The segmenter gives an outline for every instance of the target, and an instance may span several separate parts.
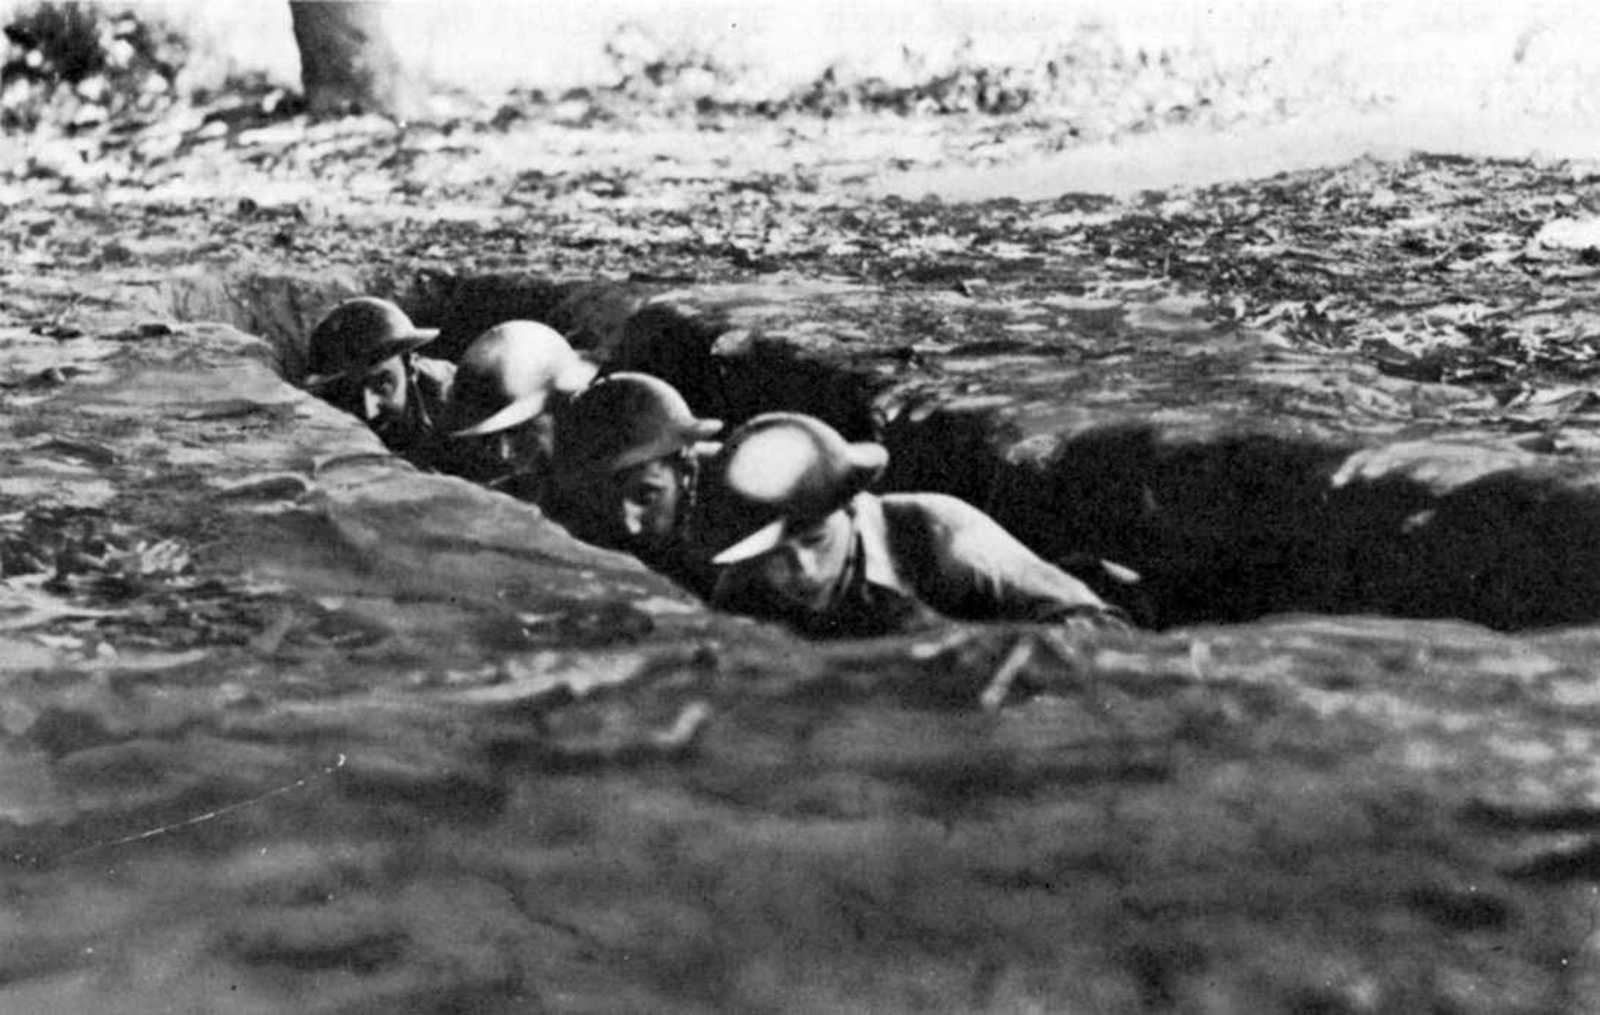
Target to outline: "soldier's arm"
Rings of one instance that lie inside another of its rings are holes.
[[[1118,614],[1084,583],[1045,561],[982,511],[958,499],[939,495],[928,495],[923,499],[930,516],[931,557],[938,573],[936,579],[972,619],[998,619],[1049,622],[1078,617],[1114,619]]]

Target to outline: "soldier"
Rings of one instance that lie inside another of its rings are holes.
[[[696,418],[678,391],[658,378],[638,373],[619,372],[601,379],[575,399],[557,426],[555,463],[560,486],[554,513],[577,537],[633,554],[646,564],[704,598],[709,596],[716,575],[697,537],[697,501],[703,462],[720,447],[709,442],[723,427],[719,420]]]
[[[769,413],[751,419],[730,436],[720,471],[727,505],[740,538],[711,558],[720,570],[712,603],[736,612],[784,620],[804,633],[825,636],[869,636],[909,629],[936,619],[1047,621],[1084,618],[1097,625],[1124,626],[1117,613],[1082,583],[1037,556],[983,512],[952,496],[930,493],[871,494],[865,489],[887,466],[887,450],[875,443],[848,443],[824,422],[798,413]]]
[[[390,450],[428,463],[436,443],[435,423],[448,396],[455,368],[449,362],[417,356],[416,350],[436,338],[439,330],[418,328],[398,306],[386,300],[360,296],[340,303],[314,328],[309,339],[308,372],[303,387],[332,404],[366,422]]]
[[[599,368],[578,355],[556,330],[532,321],[508,321],[488,329],[468,346],[460,358],[442,424],[451,441],[449,471],[503,490],[521,498],[536,501],[542,499],[553,448],[553,416],[562,412],[569,401],[593,381]]]

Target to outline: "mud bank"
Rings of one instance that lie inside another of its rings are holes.
[[[1,395],[9,474],[31,473],[35,485],[4,503],[46,525],[49,507],[186,546],[192,567],[124,566],[108,587],[81,561],[74,580],[49,590],[8,572],[3,652],[5,968],[4,1004],[16,1010],[372,1010],[576,1011],[1166,1009],[1279,1011],[1443,1008],[1486,1013],[1566,1011],[1593,991],[1593,633],[1508,637],[1466,625],[1317,617],[1072,642],[1035,629],[954,627],[933,639],[809,646],[757,625],[707,615],[625,560],[574,544],[523,504],[394,461],[359,426],[276,380],[277,349],[226,326],[156,321],[137,307],[65,339],[12,333],[7,352],[32,347],[58,374]]]

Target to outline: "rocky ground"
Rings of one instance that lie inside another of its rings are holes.
[[[1072,1011],[1579,1012],[1600,1007],[1596,921],[1595,632],[1600,596],[1593,426],[1600,194],[1590,167],[1416,156],[1193,191],[962,203],[867,199],[862,182],[917,166],[998,163],[1062,140],[1023,118],[624,117],[583,102],[453,126],[311,125],[245,107],[187,124],[27,150],[0,183],[0,600],[5,1008],[17,1011]],[[577,544],[527,505],[395,462],[360,427],[293,389],[307,325],[344,292],[393,293],[455,347],[504,315],[550,319],[603,359],[669,374],[702,409],[734,419],[768,405],[802,405],[892,446],[895,484],[949,488],[985,505],[1046,553],[1103,553],[1140,570],[1149,632],[1116,636],[960,626],[919,638],[820,646],[704,609],[625,559]]]

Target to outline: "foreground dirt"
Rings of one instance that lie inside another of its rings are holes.
[[[282,383],[304,326],[347,286],[382,282],[439,314],[455,342],[512,271],[519,299],[549,278],[609,282],[580,316],[597,351],[711,337],[724,363],[757,362],[763,341],[814,396],[913,431],[901,450],[946,432],[1073,463],[1071,435],[1132,414],[1223,436],[1294,431],[1314,452],[1305,484],[1404,482],[1385,524],[1426,532],[1453,489],[1532,470],[1576,498],[1590,480],[1593,179],[1581,168],[1420,158],[1121,202],[1081,195],[1044,203],[856,202],[847,181],[908,157],[884,124],[728,123],[715,130],[672,124],[390,133],[373,126],[261,126],[152,156],[14,173],[0,235],[14,255],[0,279],[0,679],[4,679],[4,999],[8,1010],[245,1011],[1585,1011],[1595,1006],[1595,632],[1589,625],[1509,635],[1458,621],[1280,614],[1320,580],[1274,544],[1208,588],[1256,620],[1078,641],[1031,628],[953,629],[922,638],[820,646],[704,610],[624,559],[576,544],[525,505],[394,462],[359,427]],[[930,131],[935,162],[1020,130]],[[1198,497],[1153,547],[1167,560],[1205,523]],[[1540,598],[1545,576],[1522,571],[1495,593]],[[1234,464],[1283,466],[1251,444],[1221,444]],[[1274,489],[1271,473],[1214,471],[1235,489]],[[1217,510],[1248,531],[1258,501],[1242,495]],[[705,386],[698,399],[771,396],[744,373],[749,388]],[[1047,390],[1069,374],[1081,385],[1069,410]],[[1264,402],[1263,362],[1293,379]],[[761,144],[781,168],[752,167]]]

